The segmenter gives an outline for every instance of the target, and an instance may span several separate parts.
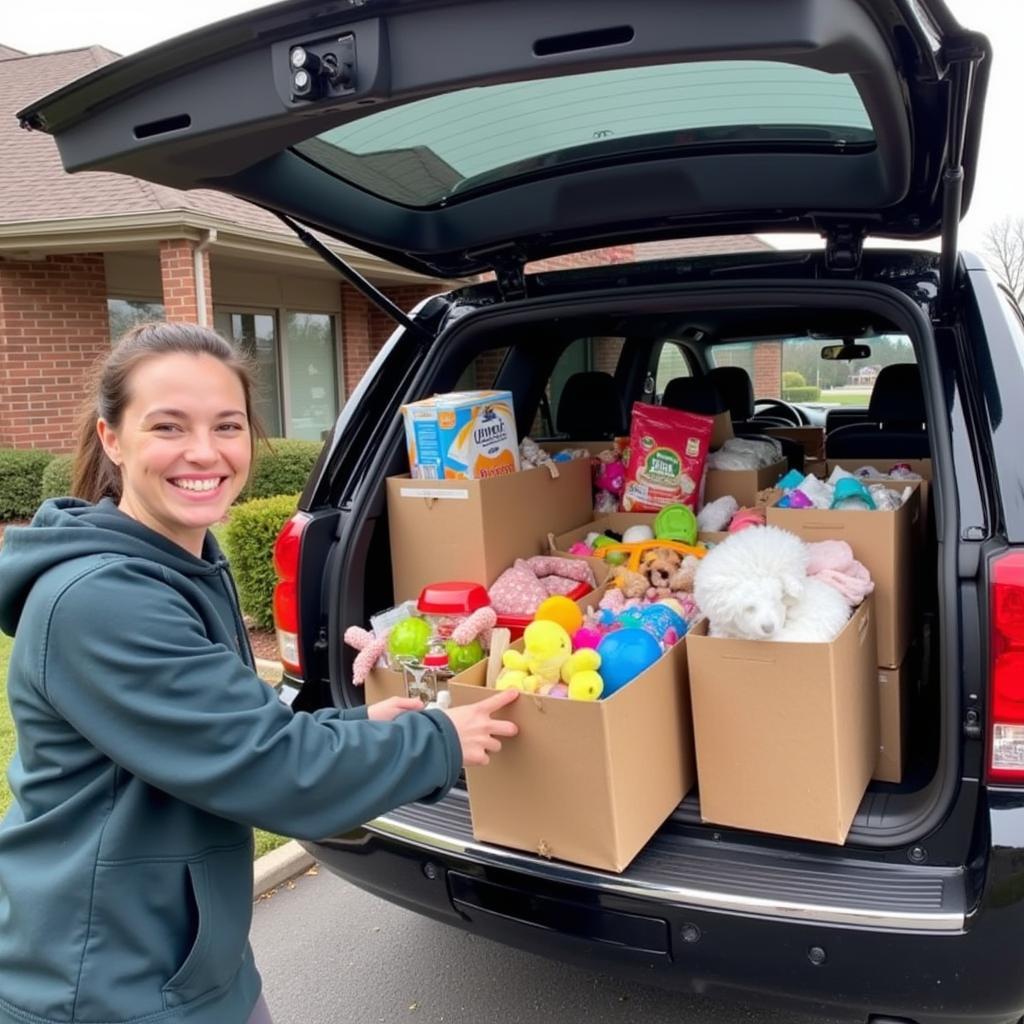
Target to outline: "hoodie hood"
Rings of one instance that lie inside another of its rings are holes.
[[[76,558],[101,554],[111,554],[150,559],[187,576],[215,575],[224,559],[211,533],[207,533],[202,558],[197,558],[183,548],[119,510],[111,499],[104,499],[94,505],[75,498],[59,498],[43,502],[29,526],[8,528],[4,533],[0,557],[0,630],[13,636],[30,589],[42,575],[55,566]]]

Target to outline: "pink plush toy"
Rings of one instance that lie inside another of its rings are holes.
[[[737,511],[733,517],[728,527],[728,532],[734,533],[752,526],[761,526],[765,525],[766,516],[763,508],[758,507],[756,508],[742,508]]]
[[[369,673],[385,653],[387,646],[387,632],[378,638],[371,631],[355,626],[351,626],[344,632],[344,641],[359,652],[356,657],[353,664],[353,676],[352,680],[355,685],[362,685]]]
[[[621,495],[625,484],[626,471],[621,461],[611,461],[607,462],[601,461],[594,480],[596,486],[599,490],[606,491],[616,496]]]
[[[866,567],[855,559],[848,543],[838,540],[828,540],[806,544],[810,556],[806,575],[816,578],[838,590],[851,606],[858,606],[874,589],[874,584]]]

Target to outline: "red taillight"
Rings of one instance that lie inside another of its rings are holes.
[[[284,526],[276,539],[273,551],[273,564],[278,580],[274,588],[273,603],[273,612],[280,656],[285,669],[291,673],[301,675],[302,671],[299,637],[299,620],[297,586],[302,537],[311,516],[299,511]]]
[[[991,619],[991,664],[990,669],[988,779],[992,782],[1006,784],[1024,784],[1024,551],[1014,551],[1001,556],[992,563],[990,615]]]

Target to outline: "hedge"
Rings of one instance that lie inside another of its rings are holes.
[[[259,498],[266,498],[280,495],[301,493],[323,446],[320,442],[289,439],[270,439],[269,446],[264,444],[258,445],[249,482],[241,497],[242,501]]]
[[[821,396],[821,388],[813,386],[808,386],[804,387],[784,388],[782,396],[785,401],[796,402],[810,402],[819,400]]]
[[[783,389],[788,390],[794,388],[807,386],[807,381],[803,374],[797,371],[784,371],[782,374],[782,383]]]
[[[298,495],[292,494],[250,500],[236,505],[231,509],[227,528],[224,535],[225,549],[238,589],[243,612],[251,618],[258,629],[270,629],[273,624],[273,590],[276,579],[272,561],[273,546],[279,531],[296,510]]]
[[[39,505],[43,472],[54,457],[52,453],[33,449],[0,449],[0,521],[31,518]]]
[[[56,497],[63,497],[71,494],[74,459],[72,455],[58,455],[53,458],[43,471],[41,481],[41,493],[40,500]]]

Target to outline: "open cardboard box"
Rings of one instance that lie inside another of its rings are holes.
[[[866,566],[875,584],[874,594],[877,611],[877,656],[873,664],[894,669],[902,663],[913,635],[914,592],[913,555],[918,535],[920,511],[919,482],[888,482],[887,486],[901,494],[907,486],[911,487],[910,498],[895,511],[859,511],[796,509],[768,507],[767,523],[790,531],[808,542],[836,539],[847,541],[857,559]]]
[[[580,459],[556,464],[555,475],[544,467],[523,470],[513,474],[478,480],[415,480],[405,475],[386,480],[394,597],[398,601],[416,598],[424,586],[442,580],[467,580],[488,586],[518,558],[546,552],[548,533],[564,531],[593,518],[590,459]]]
[[[617,512],[604,515],[584,525],[557,535],[549,534],[548,542],[550,553],[560,556],[565,556],[574,543],[583,541],[590,532],[603,533],[606,529],[620,534],[633,525],[644,525],[653,527],[656,513],[631,513]],[[590,556],[585,559],[592,567],[599,585],[610,575],[614,568],[604,558]],[[697,540],[709,545],[721,542],[729,535],[724,532],[700,532]]]
[[[364,684],[364,700],[366,704],[372,704],[393,696],[408,696],[405,678],[402,672],[386,667],[376,666],[368,674]],[[592,562],[597,586],[575,602],[582,608],[595,604],[600,598],[610,568],[601,560],[587,559]],[[463,685],[484,686],[487,664],[486,659],[452,678]],[[520,635],[525,621],[519,625],[512,621],[512,616],[499,617],[498,625],[511,631],[513,637]],[[576,558],[569,554],[561,557]]]
[[[892,460],[863,458],[865,459],[836,459],[827,460],[824,471],[818,475],[827,478],[836,467],[840,467],[852,473],[865,466],[872,466],[882,474],[886,474],[897,465],[906,465],[921,478],[919,482],[920,494],[920,531],[922,540],[927,541],[927,530],[930,495],[930,488],[932,477],[932,464],[930,459],[896,459]],[[882,482],[895,487],[904,481],[894,480],[886,475],[864,478],[872,482]]]
[[[693,786],[695,778],[685,639],[676,644],[653,665],[608,698],[593,702],[523,695],[501,714],[519,725],[519,736],[505,742],[488,766],[466,768],[474,835],[479,840],[526,850],[547,857],[618,872],[623,871]],[[450,687],[456,707],[484,698],[491,690],[466,684],[458,677]]]
[[[705,476],[703,500],[704,505],[723,496],[730,495],[735,498],[741,507],[751,507],[755,505],[759,492],[774,485],[787,472],[788,464],[784,458],[777,462],[757,470],[733,470],[707,469]]]
[[[690,634],[687,647],[702,820],[710,823],[800,838],[843,844],[878,758],[878,690],[875,665],[875,610],[870,597],[857,609],[839,636],[830,643],[796,643],[736,640]]]
[[[823,427],[808,426],[792,427],[766,427],[762,432],[768,436],[792,440],[801,445],[804,449],[806,459],[821,460],[825,459],[825,432]]]

